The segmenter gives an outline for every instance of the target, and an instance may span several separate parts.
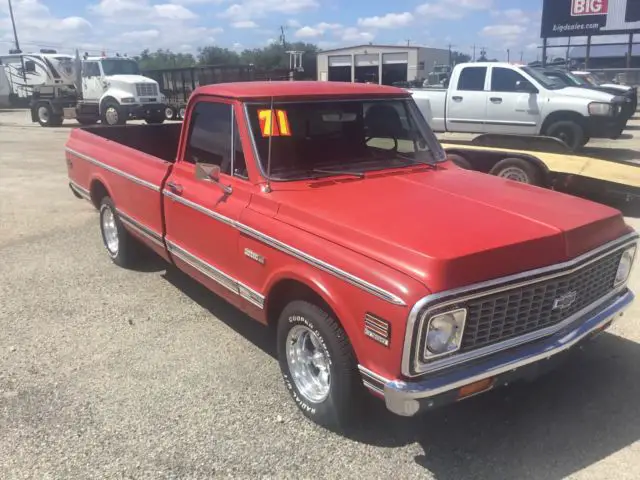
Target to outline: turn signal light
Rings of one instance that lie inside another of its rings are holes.
[[[489,377],[489,378],[478,381],[467,385],[459,389],[458,394],[458,399],[462,399],[490,390],[493,386],[495,381],[495,377]]]

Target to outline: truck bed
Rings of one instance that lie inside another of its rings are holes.
[[[94,126],[82,128],[82,130],[155,157],[172,163],[175,162],[182,124],[180,123],[168,123],[157,125],[133,125],[111,126]]]

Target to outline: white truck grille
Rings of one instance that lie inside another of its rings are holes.
[[[158,94],[157,85],[153,83],[136,83],[136,90],[137,96],[157,96]]]

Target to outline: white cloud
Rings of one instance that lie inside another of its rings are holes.
[[[422,4],[416,8],[416,13],[424,17],[428,20],[433,19],[459,19],[472,12],[486,10],[490,9],[494,0],[435,0],[435,1]]]
[[[254,21],[250,20],[242,20],[234,22],[230,25],[234,28],[241,29],[251,29],[256,28],[259,26]]]
[[[322,22],[313,27],[309,26],[305,26],[297,30],[294,34],[295,37],[300,38],[315,38],[319,37],[323,35],[328,31],[337,31],[343,28],[341,24],[334,24]]]
[[[526,31],[525,27],[518,25],[492,25],[482,28],[482,34],[486,36],[497,37],[508,37],[520,35]]]
[[[99,3],[89,6],[89,10],[93,13],[119,23],[125,21],[128,23],[154,23],[179,20],[179,21],[196,19],[197,17],[192,11],[181,5],[170,3],[156,4],[152,5],[146,0],[100,0]]]
[[[406,26],[412,22],[414,18],[410,12],[405,12],[401,13],[390,13],[383,16],[377,16],[364,18],[360,18],[356,21],[359,26],[371,28],[397,28]]]
[[[273,1],[261,0],[243,0],[239,3],[234,3],[222,12],[219,16],[223,18],[229,18],[238,20],[245,19],[259,18],[269,14],[293,14],[317,8],[319,4],[317,0],[277,0]]]
[[[360,30],[354,27],[348,27],[341,32],[341,39],[346,42],[368,43],[374,39],[374,34],[370,32]]]
[[[296,19],[291,19],[287,20],[287,26],[293,28],[297,28],[301,27],[301,23]]]
[[[153,41],[159,38],[161,34],[159,30],[155,29],[148,29],[150,30],[133,31],[125,32],[120,35],[120,39],[124,40],[126,42],[148,42]]]

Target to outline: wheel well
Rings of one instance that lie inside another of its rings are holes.
[[[109,196],[109,192],[105,186],[102,182],[98,180],[94,180],[91,184],[90,189],[90,195],[91,201],[96,208],[99,208],[100,204],[102,200],[105,196]]]
[[[296,280],[290,279],[284,279],[275,284],[270,290],[266,302],[267,323],[271,328],[276,326],[280,315],[286,305],[295,300],[303,300],[313,304],[321,308],[333,317],[336,321],[340,323],[340,321],[327,303],[317,292],[307,285]]]
[[[547,130],[551,124],[560,121],[574,121],[580,125],[584,127],[585,118],[580,114],[575,112],[567,111],[558,111],[550,114],[545,120],[542,126],[541,130],[541,134],[545,135]]]

